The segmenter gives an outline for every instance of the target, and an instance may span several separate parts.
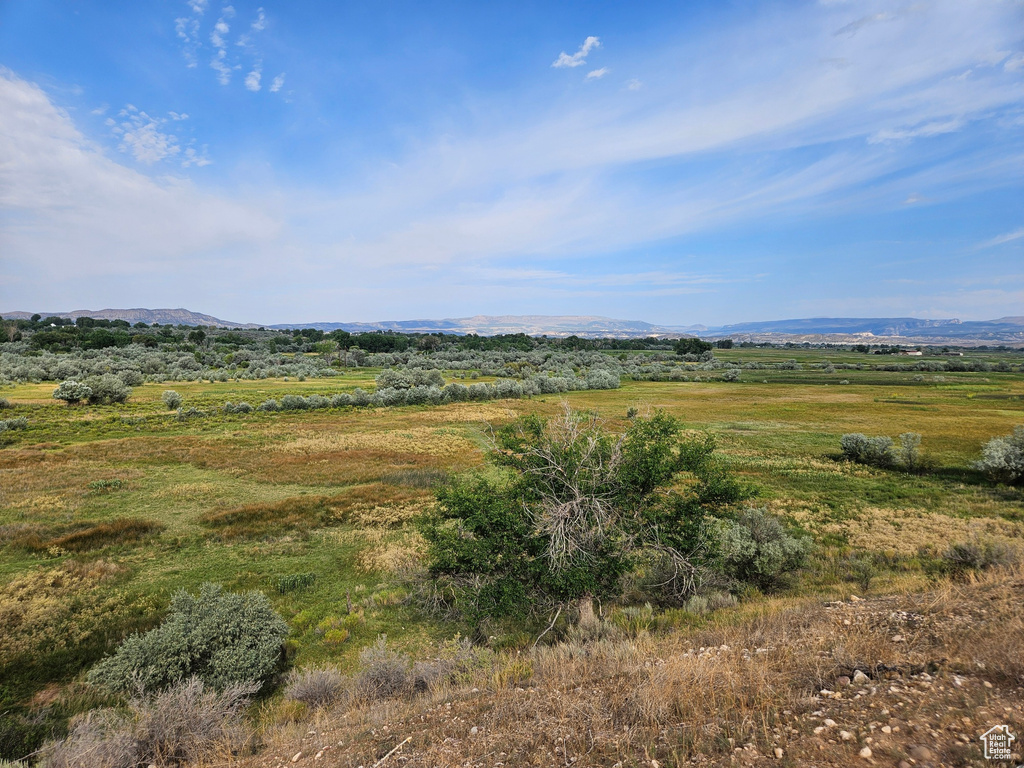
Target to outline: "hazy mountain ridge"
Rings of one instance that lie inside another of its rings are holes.
[[[411,333],[477,334],[483,336],[521,333],[533,336],[567,337],[573,335],[588,338],[614,337],[625,338],[702,336],[714,339],[730,337],[738,341],[771,342],[933,344],[1024,344],[1024,316],[1009,316],[986,321],[962,321],[956,318],[932,320],[908,317],[892,318],[805,318],[741,323],[712,327],[701,325],[679,326],[661,326],[639,320],[624,320],[599,316],[477,315],[473,317],[369,322],[319,322],[267,325],[262,327],[285,329],[315,328],[326,331],[339,329],[355,333],[390,330]],[[214,326],[228,328],[256,328],[257,324],[228,321],[185,309],[134,309],[77,310],[70,312],[38,312],[43,317],[52,316],[74,318],[83,316],[150,323]],[[29,319],[33,312],[3,312],[6,319]]]
[[[489,335],[522,333],[533,336],[545,335],[559,337],[574,335],[589,337],[641,337],[680,334],[691,329],[658,326],[642,321],[622,320],[598,316],[552,316],[534,315],[514,316],[510,315],[496,316],[477,315],[472,317],[435,320],[426,319],[402,321],[384,321],[369,323],[341,323],[281,324],[268,327],[288,329],[312,327],[324,330],[342,329],[351,332],[363,332],[385,330],[419,333],[443,332],[447,333]]]
[[[168,324],[178,324],[195,326],[199,325],[231,328],[258,327],[257,325],[227,321],[208,315],[181,308],[173,309],[155,309],[134,308],[128,309],[79,310],[54,312],[27,312],[21,311],[1,312],[0,316],[6,319],[30,319],[35,313],[43,317],[58,317],[74,319],[82,317],[111,320],[124,320],[133,324],[138,322]]]

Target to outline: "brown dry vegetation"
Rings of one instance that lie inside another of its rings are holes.
[[[424,694],[369,701],[355,693],[342,704],[304,714],[292,701],[265,711],[264,750],[257,756],[231,763],[246,768],[268,768],[293,763],[329,766],[371,766],[405,739],[410,739],[388,762],[400,766],[676,766],[685,764],[846,766],[853,765],[984,765],[978,736],[994,724],[1006,724],[1018,734],[1024,726],[1024,608],[1024,576],[1020,570],[1004,570],[965,582],[946,582],[926,592],[824,603],[810,599],[776,599],[725,611],[702,628],[588,642],[570,642],[518,653],[489,656],[457,680],[438,683]],[[871,760],[859,756],[866,746]]]

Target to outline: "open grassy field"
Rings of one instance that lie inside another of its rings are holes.
[[[332,380],[145,384],[124,405],[69,407],[50,398],[54,384],[23,384],[0,390],[12,406],[3,417],[27,417],[29,428],[3,433],[0,451],[0,584],[0,710],[43,706],[128,633],[155,625],[174,591],[214,580],[230,589],[262,589],[290,624],[292,661],[299,666],[327,663],[350,669],[363,648],[385,633],[393,646],[414,654],[466,629],[427,618],[405,603],[395,575],[415,559],[420,542],[410,521],[432,501],[431,485],[437,478],[481,466],[489,427],[523,413],[555,414],[563,398],[576,408],[597,410],[613,427],[624,425],[627,409],[665,409],[691,429],[713,432],[728,463],[758,494],[751,504],[765,506],[815,535],[820,551],[799,589],[824,594],[847,592],[841,558],[851,550],[888,553],[893,567],[874,582],[877,592],[926,578],[915,559],[921,548],[937,550],[975,535],[1024,541],[1024,492],[993,483],[971,468],[985,442],[1024,423],[1024,373],[922,373],[811,369],[812,364],[843,357],[829,350],[734,350],[718,355],[737,362],[799,360],[803,370],[744,370],[740,381],[624,382],[622,388],[529,399],[417,407],[344,409],[224,415],[223,403],[373,388],[374,370],[360,370]],[[847,463],[839,458],[839,437],[848,432],[893,436],[920,432],[929,470],[915,475]],[[173,389],[205,415],[181,420],[160,401],[164,389]],[[340,642],[330,628],[345,628],[348,637]],[[868,356],[845,353],[855,363]]]

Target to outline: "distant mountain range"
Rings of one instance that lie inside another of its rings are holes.
[[[153,309],[136,308],[130,309],[78,310],[71,311],[51,312],[41,311],[37,313],[20,311],[4,312],[0,314],[4,319],[30,319],[35,313],[43,317],[58,317],[76,319],[81,316],[111,320],[124,320],[133,324],[138,322],[197,326],[198,325],[222,327],[228,328],[259,327],[252,324],[244,324],[221,320],[212,316],[180,308],[176,309]]]
[[[482,336],[519,333],[535,336],[565,337],[572,335],[589,338],[612,337],[626,338],[700,336],[713,339],[730,337],[737,341],[772,342],[938,344],[1024,344],[1024,316],[1005,317],[989,321],[931,320],[912,318],[814,318],[742,323],[716,327],[698,326],[660,326],[641,321],[622,320],[598,316],[511,315],[461,318],[368,322],[317,322],[260,326],[279,329],[315,328],[326,331],[340,329],[355,333],[391,330],[415,333],[477,334]],[[75,318],[82,316],[149,323],[216,326],[227,328],[257,328],[257,324],[232,322],[184,309],[136,309],[77,310],[72,312],[38,312],[43,317],[53,316]],[[34,312],[3,312],[6,319],[29,319]]]
[[[522,333],[533,336],[543,336],[564,337],[574,335],[591,338],[608,337],[644,337],[670,335],[704,330],[703,326],[688,328],[663,327],[640,321],[621,320],[598,316],[554,316],[536,315],[514,316],[490,316],[478,315],[473,317],[436,320],[385,321],[370,323],[334,323],[288,324],[269,326],[275,328],[290,329],[312,327],[327,331],[338,329],[354,332],[368,332],[380,330],[392,330],[413,333],[425,333],[440,332],[456,334],[475,334],[483,336]]]

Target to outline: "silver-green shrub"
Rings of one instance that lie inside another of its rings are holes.
[[[1011,435],[991,438],[982,448],[982,459],[974,464],[975,468],[985,472],[995,479],[1012,484],[1019,484],[1024,482],[1024,425],[1016,427]]]
[[[766,592],[785,586],[792,573],[803,565],[812,547],[810,539],[794,536],[778,518],[763,509],[750,509],[743,512],[737,519],[726,524],[721,537],[721,550],[724,568],[727,575],[743,583],[751,584]]]
[[[25,417],[18,417],[5,420],[0,420],[0,432],[11,430],[23,430],[28,428],[28,419]]]
[[[169,410],[175,410],[181,407],[183,400],[180,394],[173,390],[165,390],[161,397],[162,401]]]
[[[53,399],[61,400],[65,401],[69,406],[90,398],[93,392],[91,387],[84,383],[73,380],[67,380],[62,382],[52,393]]]
[[[118,376],[108,373],[97,377],[91,377],[85,381],[92,391],[88,398],[90,404],[107,404],[124,403],[131,395],[131,388]]]
[[[896,460],[903,469],[909,472],[914,472],[920,470],[924,464],[924,460],[920,451],[921,435],[917,433],[907,432],[899,435],[900,445],[896,452]]]
[[[888,467],[894,463],[893,440],[887,436],[873,437],[868,437],[860,433],[848,433],[841,436],[840,444],[843,454],[848,459],[863,464],[881,467]]]
[[[195,676],[214,688],[225,688],[231,684],[252,681],[263,685],[277,670],[288,627],[261,592],[229,593],[219,585],[207,583],[202,586],[198,595],[194,596],[183,590],[174,595],[167,617],[160,626],[146,633],[131,636],[122,643],[114,654],[97,664],[87,675],[90,682],[114,691],[128,691],[140,687],[144,690],[160,689]]]

